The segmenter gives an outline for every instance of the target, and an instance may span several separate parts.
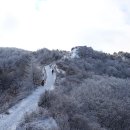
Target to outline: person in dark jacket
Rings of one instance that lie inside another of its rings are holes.
[[[53,75],[54,71],[52,68],[52,73]]]
[[[45,82],[45,80],[42,80],[41,85],[44,86]]]

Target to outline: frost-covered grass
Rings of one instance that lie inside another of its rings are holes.
[[[63,71],[58,71],[55,86],[56,85],[55,89],[51,92],[47,92],[46,94],[42,96],[40,102],[39,100],[39,105],[44,108],[48,109],[49,112],[56,121],[59,126],[61,130],[126,130],[130,129],[130,123],[129,125],[130,119],[130,88],[129,71],[125,71],[129,68],[129,60],[124,62],[120,57],[116,57],[113,55],[108,55],[100,52],[96,52],[89,48],[86,53],[82,47],[79,51],[81,58],[65,59],[57,62],[58,70],[63,70],[65,73],[60,73]],[[83,50],[81,53],[82,48]]]
[[[60,130],[129,130],[130,128],[130,86],[130,54],[121,52],[115,53],[112,55],[101,52],[95,51],[89,47],[77,47],[73,49],[72,48],[72,52],[49,51],[48,49],[42,49],[38,51],[33,53],[34,57],[38,59],[35,61],[43,65],[50,63],[56,63],[56,67],[57,75],[55,85],[55,89],[53,89],[51,82],[48,82],[49,89],[54,91],[46,91],[41,97],[38,104],[42,109],[43,114],[45,109],[47,110],[47,118],[47,122],[54,118],[59,127]],[[37,122],[40,126],[43,125],[41,121],[46,115],[37,113],[37,109],[36,112],[32,114],[27,116],[23,122],[22,128],[26,126],[32,129],[36,129],[35,125]],[[50,77],[49,81],[53,80],[52,76],[47,76]],[[28,104],[31,102],[29,100]],[[8,112],[5,114],[9,114]]]
[[[4,112],[9,108],[15,105],[18,101],[22,99],[28,95],[36,88],[36,84],[39,85],[42,79],[42,69],[38,68],[40,64],[36,63],[35,59],[32,54],[32,52],[27,51],[19,49],[13,48],[0,48],[0,113]],[[39,84],[38,82],[39,80]]]

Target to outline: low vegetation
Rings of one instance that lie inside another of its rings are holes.
[[[42,65],[47,65],[53,62],[55,62],[60,59],[61,59],[63,55],[65,52],[57,50],[52,50],[52,51],[45,48],[38,50],[35,52],[33,52],[33,54],[38,63],[40,63]]]
[[[116,54],[117,55],[111,55],[100,52],[94,51],[92,48],[82,47],[77,51],[80,58],[68,58],[57,62],[58,69],[62,69],[65,73],[57,73],[57,77],[55,85],[56,87],[54,91],[48,92],[44,95],[43,94],[39,102],[39,106],[48,109],[52,116],[60,127],[61,130],[126,130],[130,129],[130,123],[129,125],[130,119],[130,89],[129,70],[128,72],[130,66],[128,57],[124,57],[123,60],[120,55]]]
[[[34,57],[32,56],[32,52],[27,51],[19,49],[13,48],[0,48],[0,113],[3,112],[5,112],[8,108],[12,106],[27,95],[34,89],[36,85],[39,85],[42,77],[42,70],[36,62]],[[39,80],[39,84],[38,84],[38,80]]]
[[[3,54],[3,50],[0,50],[1,66],[0,72],[2,75],[0,78],[0,88],[2,96],[0,98],[1,101],[6,99],[7,92],[10,97],[12,90],[16,90],[16,96],[18,92],[20,96],[22,90],[32,89],[30,86],[34,85],[34,81],[36,81],[42,76],[32,76],[33,74],[37,75],[40,71],[37,67],[36,63],[42,66],[55,62],[57,69],[57,76],[55,84],[55,89],[52,91],[46,91],[44,95],[42,95],[40,100],[38,104],[41,112],[38,111],[26,116],[20,127],[23,130],[28,123],[31,130],[31,122],[48,117],[53,117],[58,125],[60,130],[130,130],[130,65],[130,54],[122,52],[116,53],[112,55],[101,52],[96,51],[89,47],[77,47],[77,56],[75,58],[70,56],[72,53],[55,50],[56,51],[51,51],[47,49],[42,49],[35,52],[29,52],[18,50],[14,53],[10,52],[5,58],[9,60],[4,60],[4,56],[7,52]],[[10,100],[13,96],[11,98],[9,97]],[[11,57],[8,56],[11,55]],[[33,71],[36,70],[36,72]],[[15,93],[12,94],[15,95]]]

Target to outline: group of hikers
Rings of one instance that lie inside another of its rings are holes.
[[[44,86],[45,82],[45,80],[42,80],[41,85]],[[53,75],[54,71],[53,68],[51,72],[52,72]]]

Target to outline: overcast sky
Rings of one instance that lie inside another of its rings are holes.
[[[0,47],[15,47],[22,48],[28,50],[36,50],[45,47],[51,49],[55,49],[70,50],[71,47],[79,45],[84,45],[93,47],[94,49],[106,52],[111,53],[115,51],[125,51],[130,52],[130,0],[0,0]]]

